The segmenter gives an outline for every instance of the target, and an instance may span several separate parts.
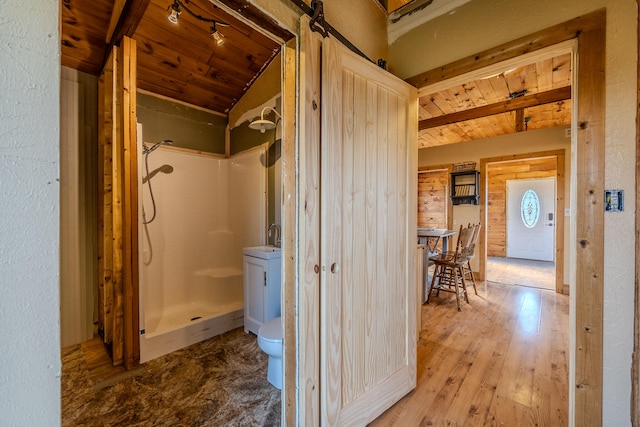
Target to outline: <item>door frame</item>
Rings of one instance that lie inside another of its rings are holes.
[[[535,158],[556,157],[556,202],[555,215],[556,219],[555,236],[555,256],[556,260],[555,275],[555,289],[557,293],[569,294],[569,285],[564,283],[564,271],[565,267],[564,258],[565,253],[564,244],[564,233],[565,221],[564,217],[565,201],[565,149],[540,152],[526,153],[521,154],[480,159],[480,187],[479,192],[481,233],[479,237],[479,245],[480,251],[479,255],[480,269],[478,276],[480,280],[486,280],[487,262],[487,199],[488,165],[495,163],[500,163],[525,160]]]
[[[575,322],[571,324],[572,346],[570,350],[570,368],[569,425],[588,425],[597,419],[601,424],[603,412],[603,316],[604,260],[604,203],[602,195],[604,190],[605,121],[606,9],[603,8],[556,25],[438,67],[410,78],[406,80],[420,89],[497,63],[519,57],[527,53],[573,40],[577,42],[576,52],[580,60],[580,67],[574,67],[573,105],[572,136],[572,146],[576,151],[575,155],[577,195],[571,206],[575,209],[576,229],[574,245],[576,249],[575,272],[576,285],[573,294]]]

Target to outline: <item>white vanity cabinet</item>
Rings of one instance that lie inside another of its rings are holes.
[[[252,332],[257,335],[261,325],[276,317],[281,315],[281,249],[269,246],[243,248],[244,296],[244,332]]]

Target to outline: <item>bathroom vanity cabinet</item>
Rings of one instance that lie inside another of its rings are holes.
[[[244,274],[244,332],[252,332],[257,335],[261,325],[281,315],[281,249],[268,246],[260,246],[262,247],[244,248],[243,270]]]

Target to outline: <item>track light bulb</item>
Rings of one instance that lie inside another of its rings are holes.
[[[225,42],[222,35],[216,28],[215,24],[214,24],[211,29],[211,36],[215,42],[218,46],[222,46]]]
[[[170,10],[171,9],[168,19],[172,24],[178,24],[179,20],[179,16],[181,12],[179,4],[175,3],[171,6]]]

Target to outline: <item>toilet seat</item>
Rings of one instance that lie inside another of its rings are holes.
[[[280,317],[277,317],[260,326],[258,333],[258,347],[269,356],[267,374],[267,380],[277,388],[281,390],[282,384],[282,365],[283,343],[283,329]]]
[[[258,337],[266,341],[274,343],[277,342],[281,342],[283,338],[283,332],[280,317],[277,317],[262,325],[259,329],[258,333]]]

